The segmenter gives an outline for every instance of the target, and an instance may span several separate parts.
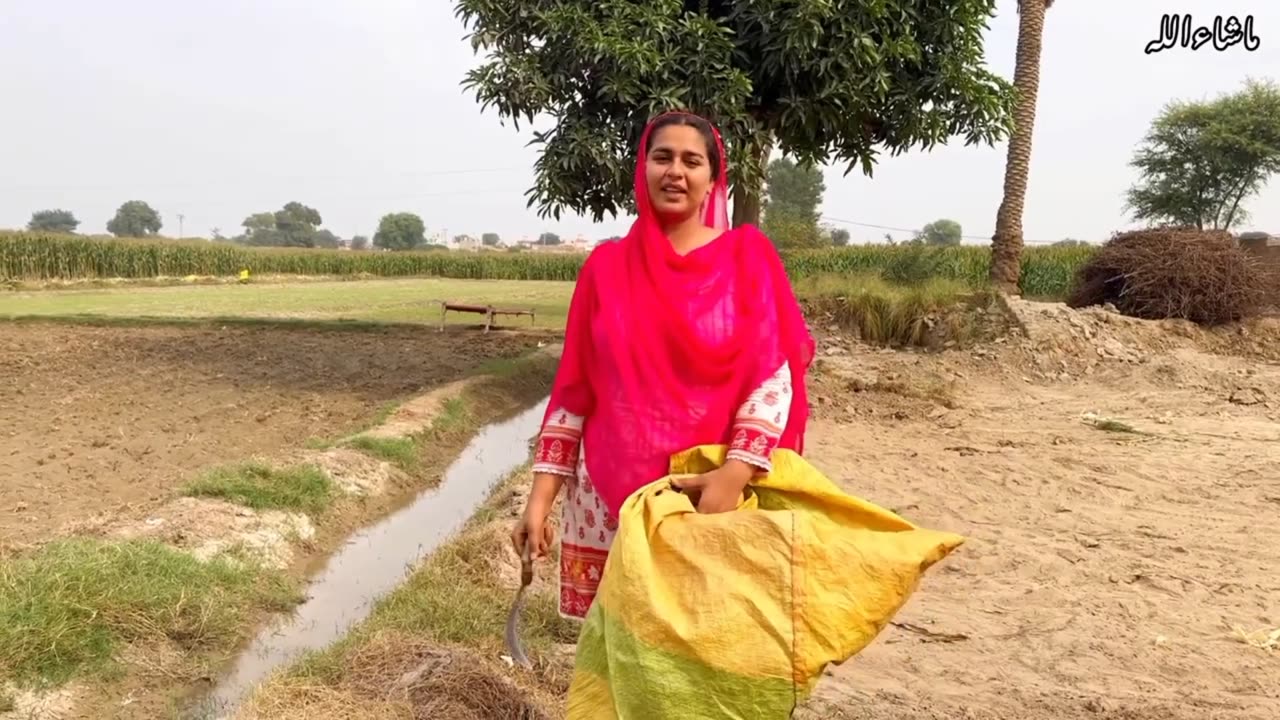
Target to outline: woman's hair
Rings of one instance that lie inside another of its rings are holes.
[[[676,112],[663,115],[653,122],[644,151],[646,156],[650,150],[650,146],[661,129],[671,126],[689,126],[697,130],[704,140],[707,150],[707,156],[711,171],[711,178],[713,182],[718,180],[721,162],[720,150],[712,127],[708,121],[699,116],[687,113]]]

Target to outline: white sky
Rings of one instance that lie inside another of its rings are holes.
[[[80,232],[101,232],[121,201],[145,199],[162,213],[166,234],[177,234],[177,213],[184,214],[186,235],[235,234],[245,216],[298,200],[319,209],[327,227],[342,236],[372,233],[382,213],[397,211],[419,212],[430,230],[448,229],[449,234],[496,232],[511,240],[545,231],[596,238],[626,232],[627,218],[595,226],[586,218],[541,221],[524,203],[536,151],[525,146],[529,138],[485,113],[459,85],[465,70],[477,63],[448,0],[0,0],[0,227],[23,227],[34,210],[66,206],[81,220]],[[1037,124],[1025,226],[1027,240],[1050,242],[1068,237],[1098,241],[1132,224],[1122,213],[1123,192],[1134,179],[1127,162],[1153,116],[1171,98],[1206,98],[1239,88],[1247,76],[1280,78],[1280,3],[1263,0],[1125,1],[1059,0],[1048,13]],[[973,243],[990,236],[1001,192],[1004,146],[983,149],[954,146],[882,160],[873,179],[829,168],[823,212],[829,217],[907,229],[947,216],[960,222]],[[1252,15],[1260,50],[1176,49],[1153,55],[1142,52],[1166,12],[1187,12],[1207,23],[1214,13]],[[996,72],[1012,77],[1017,25],[1016,0],[1001,0],[986,43],[988,60]],[[1280,233],[1280,180],[1248,203],[1252,227]],[[881,239],[884,230],[848,225],[855,242]]]

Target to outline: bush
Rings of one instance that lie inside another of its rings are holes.
[[[1233,322],[1258,314],[1267,301],[1270,279],[1260,262],[1242,249],[1228,232],[1173,227],[1138,230],[1115,235],[1078,271],[1075,285],[1068,298],[1068,305],[1075,308],[1110,303],[1122,314],[1145,319],[1185,319],[1205,326]]]

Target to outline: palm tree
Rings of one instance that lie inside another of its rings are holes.
[[[1023,246],[1022,220],[1027,184],[1038,90],[1042,38],[1045,13],[1054,0],[1018,0],[1019,14],[1019,31],[1013,84],[1017,94],[1014,110],[1015,125],[1009,141],[1003,189],[1003,198],[998,211],[992,243],[991,282],[1006,294],[1018,292],[1021,253]]]

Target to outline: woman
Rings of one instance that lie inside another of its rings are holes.
[[[631,492],[667,474],[670,454],[701,444],[729,444],[728,461],[715,471],[681,482],[702,514],[734,510],[753,475],[769,471],[771,450],[781,446],[801,453],[808,411],[804,380],[814,346],[779,258],[770,241],[751,225],[728,230],[724,147],[718,133],[705,119],[686,113],[668,113],[651,120],[641,140],[635,178],[637,220],[624,240],[598,246],[583,265],[570,306],[564,349],[535,454],[534,485],[522,517],[511,535],[518,552],[530,541],[532,557],[545,557],[552,540],[547,518],[562,487],[567,489],[562,508],[560,613],[581,620],[592,603],[617,526],[617,513]]]

